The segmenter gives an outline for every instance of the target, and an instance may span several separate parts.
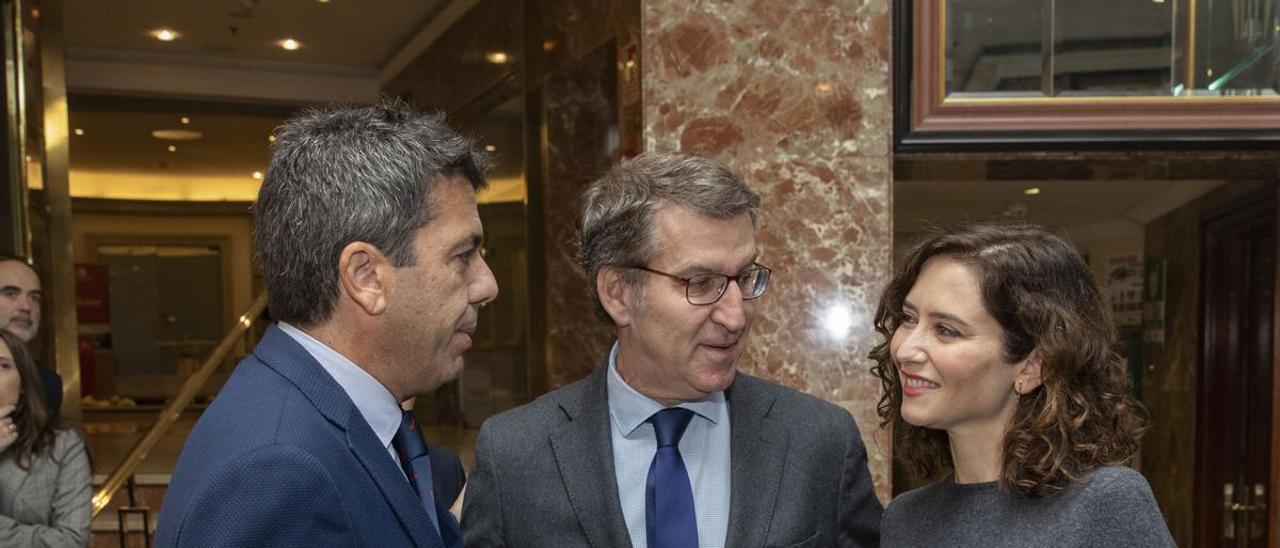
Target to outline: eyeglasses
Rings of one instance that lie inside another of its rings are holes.
[[[689,277],[683,277],[641,266],[627,267],[678,280],[686,285],[686,300],[691,304],[700,306],[713,304],[719,301],[725,292],[730,280],[736,281],[743,296],[743,300],[757,299],[765,293],[771,274],[771,269],[754,262],[753,266],[734,276],[715,273],[700,274]]]

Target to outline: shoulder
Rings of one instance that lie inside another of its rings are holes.
[[[484,438],[496,437],[507,438],[512,436],[522,439],[532,435],[541,435],[551,428],[569,420],[566,409],[576,410],[595,405],[603,406],[607,405],[606,397],[597,378],[597,372],[589,376],[549,392],[539,397],[532,402],[514,408],[489,418],[482,424],[480,436]]]
[[[771,415],[779,416],[802,429],[806,427],[816,427],[827,431],[831,429],[857,431],[857,425],[848,410],[814,396],[786,386],[748,374],[739,372],[731,389],[732,395],[731,405],[736,404],[755,405],[764,402],[772,402]]]
[[[1115,542],[1129,546],[1173,546],[1167,526],[1155,500],[1148,483],[1142,475],[1131,468],[1119,466],[1107,466],[1095,470],[1086,478],[1076,483],[1063,494],[1066,501],[1058,515],[1087,528],[1096,540]]]
[[[886,507],[882,519],[881,526],[885,533],[890,535],[897,532],[923,524],[920,520],[935,516],[947,514],[950,512],[938,507],[946,505],[945,501],[948,497],[947,492],[951,481],[949,476],[934,483],[902,493],[892,499]]]
[[[1089,476],[1077,483],[1074,487],[1080,494],[1076,495],[1084,498],[1096,500],[1101,503],[1108,501],[1125,500],[1132,501],[1152,498],[1150,486],[1144,477],[1134,469],[1123,466],[1106,466],[1094,470]]]
[[[77,430],[73,428],[56,429],[54,445],[54,453],[61,458],[67,456],[74,456],[86,452],[85,445],[83,438]]]

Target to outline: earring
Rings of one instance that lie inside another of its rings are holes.
[[[1019,378],[1016,382],[1015,387],[1015,393],[1021,396],[1023,393],[1022,387],[1023,383],[1023,379]]]

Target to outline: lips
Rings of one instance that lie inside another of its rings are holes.
[[[905,397],[917,397],[923,395],[929,391],[935,389],[940,388],[939,384],[926,378],[914,375],[903,373],[902,386],[902,390]]]

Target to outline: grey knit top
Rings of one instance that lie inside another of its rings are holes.
[[[1061,492],[1038,498],[1029,498],[1000,489],[995,482],[974,484],[956,484],[951,475],[933,484],[903,494],[892,500],[881,519],[881,542],[882,547],[1054,547],[1170,547],[1174,544],[1147,482],[1138,472],[1126,467],[1104,467],[1093,472],[1092,476],[1068,487]]]

